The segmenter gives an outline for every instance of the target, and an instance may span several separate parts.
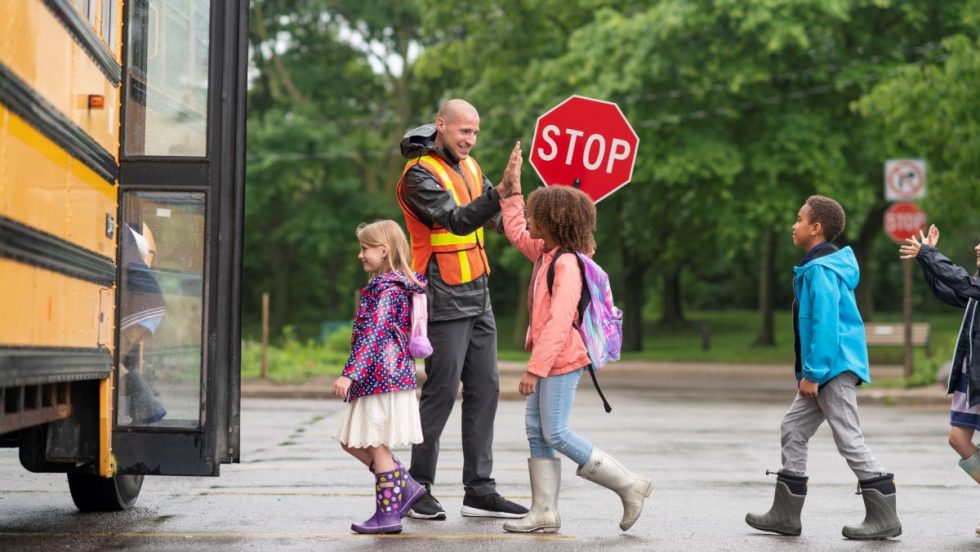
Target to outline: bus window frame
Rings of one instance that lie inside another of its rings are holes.
[[[125,120],[130,82],[127,78],[131,2],[124,2],[122,37],[123,51],[123,81],[120,141],[120,193],[143,190],[205,193],[205,217],[206,221],[202,353],[202,425],[198,428],[175,428],[128,426],[114,427],[113,442],[119,473],[141,473],[165,475],[217,475],[220,463],[238,462],[240,457],[241,280],[244,204],[245,111],[248,49],[247,33],[248,1],[240,0],[235,7],[228,7],[224,1],[210,0],[206,145],[204,156],[125,155],[126,125]],[[200,451],[196,458],[187,458],[192,450]]]
[[[213,147],[213,120],[215,109],[220,109],[220,95],[215,96],[213,83],[221,82],[222,68],[215,66],[216,49],[214,42],[217,22],[221,21],[223,0],[209,0],[209,17],[208,78],[205,148],[204,155],[169,155],[127,154],[126,149],[127,139],[127,127],[128,93],[130,80],[128,72],[129,40],[129,15],[131,7],[137,0],[124,1],[122,33],[122,87],[120,112],[120,148],[119,157],[120,161],[144,161],[174,163],[192,163],[210,160]],[[217,49],[222,49],[222,45]]]

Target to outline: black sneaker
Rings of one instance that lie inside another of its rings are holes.
[[[430,485],[425,485],[426,493],[412,506],[407,515],[413,518],[431,520],[446,520],[446,513],[437,499],[431,493]]]
[[[481,497],[465,494],[461,514],[464,516],[477,517],[516,518],[522,518],[528,513],[528,509],[520,505],[506,499],[499,494],[495,492]]]

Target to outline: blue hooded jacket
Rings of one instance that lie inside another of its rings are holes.
[[[802,376],[822,386],[845,371],[853,372],[864,383],[870,383],[869,367],[864,324],[857,307],[854,291],[859,282],[860,272],[854,253],[849,246],[836,252],[815,259],[802,266],[794,266],[794,289],[799,307],[799,333],[801,349]]]

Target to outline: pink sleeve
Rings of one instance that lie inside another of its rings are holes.
[[[523,196],[518,194],[500,200],[505,234],[510,242],[514,246],[533,262],[537,260],[544,252],[544,244],[543,240],[531,238],[527,230],[527,224],[524,210],[525,206]]]
[[[543,329],[539,337],[535,340],[527,371],[546,378],[553,367],[558,356],[565,346],[576,315],[582,289],[582,276],[575,254],[562,254],[555,264],[555,272],[550,309]]]

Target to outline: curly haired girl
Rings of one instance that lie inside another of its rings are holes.
[[[518,390],[527,398],[525,425],[530,447],[529,472],[532,490],[532,506],[526,517],[504,524],[504,530],[512,532],[556,532],[561,526],[557,505],[560,482],[560,452],[578,464],[577,475],[614,491],[620,496],[625,510],[619,527],[625,531],[635,523],[652,488],[650,479],[632,472],[569,428],[574,395],[584,368],[591,363],[581,336],[574,326],[584,282],[576,255],[562,255],[569,251],[590,255],[596,250],[593,234],[596,224],[596,209],[591,199],[581,191],[567,186],[554,186],[534,191],[529,197],[526,213],[518,182],[511,196],[501,200],[505,232],[510,242],[534,263],[528,298],[530,324],[525,348],[532,353]],[[552,292],[548,290],[546,273],[556,255]]]

